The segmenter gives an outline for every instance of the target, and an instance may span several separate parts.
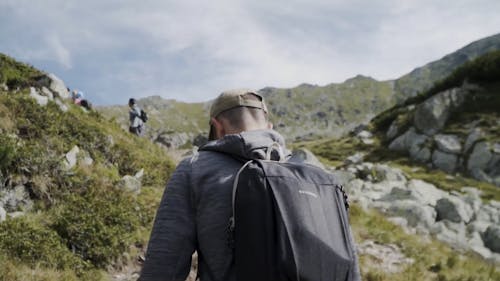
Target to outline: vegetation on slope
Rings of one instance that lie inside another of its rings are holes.
[[[43,108],[28,96],[28,89],[17,92],[0,90],[0,190],[12,190],[15,186],[24,185],[29,191],[29,196],[34,202],[32,209],[18,209],[26,214],[18,218],[9,218],[0,225],[0,280],[26,280],[33,277],[37,280],[99,280],[104,277],[102,271],[128,262],[126,252],[138,252],[146,243],[157,204],[165,183],[173,168],[173,164],[163,150],[146,140],[131,136],[114,123],[107,121],[97,112],[84,112],[80,107],[71,106],[69,112],[62,112],[53,101]],[[95,161],[89,166],[79,165],[67,171],[61,164],[64,154],[76,145]],[[122,176],[136,174],[142,168],[144,172],[142,194],[136,195],[121,189],[119,183]]]

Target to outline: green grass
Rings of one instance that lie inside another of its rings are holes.
[[[5,83],[9,88],[13,89],[17,87],[25,87],[34,84],[37,78],[43,75],[43,73],[29,65],[20,63],[9,57],[1,53],[0,54],[0,84]]]

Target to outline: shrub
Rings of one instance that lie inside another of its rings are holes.
[[[29,221],[25,218],[18,218],[16,219],[10,219],[0,224],[0,252],[4,253],[15,260],[20,261],[32,267],[38,266],[47,267],[54,267],[60,269],[73,269],[77,272],[89,268],[89,264],[80,259],[72,254],[61,239],[56,232],[40,224]]]
[[[139,225],[139,219],[136,213],[136,204],[131,196],[113,188],[102,189],[94,188],[90,188],[83,196],[75,195],[70,195],[66,197],[64,204],[54,211],[52,228],[56,230],[58,234],[66,240],[70,248],[84,259],[92,262],[95,266],[103,268],[110,264],[124,253],[133,242],[133,236]]]

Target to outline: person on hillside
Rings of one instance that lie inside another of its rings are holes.
[[[282,162],[290,159],[291,153],[285,146],[284,138],[277,132],[272,129],[272,125],[268,120],[268,111],[262,96],[255,91],[244,89],[223,92],[212,104],[210,110],[210,123],[209,141],[190,157],[181,161],[168,182],[157,212],[139,281],[168,280],[185,280],[190,271],[192,254],[196,251],[198,255],[198,280],[207,281],[234,281],[241,271],[236,270],[233,249],[230,245],[234,242],[228,232],[233,212],[233,183],[243,168],[249,163],[243,164],[242,159],[264,159]],[[275,244],[285,243],[283,239]],[[339,266],[333,263],[332,267]]]
[[[130,109],[129,112],[129,119],[130,123],[129,128],[129,132],[130,132],[138,136],[141,136],[144,130],[144,123],[142,119],[141,118],[141,110],[137,104],[136,105],[136,101],[134,98],[130,98],[128,104]]]
[[[74,89],[71,93],[71,97],[74,104],[80,105],[81,101],[84,99],[84,95],[83,92],[76,89]]]

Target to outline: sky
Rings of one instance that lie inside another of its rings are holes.
[[[214,98],[224,90],[236,88],[293,87],[303,83],[322,85],[341,82],[358,74],[370,76],[378,80],[395,79],[426,63],[436,60],[474,41],[500,32],[500,0],[347,0],[221,0],[203,1],[181,0],[84,0],[0,0],[0,52],[62,78],[69,88],[82,90],[94,105],[126,104],[130,97],[138,98],[155,95],[190,102],[206,101]]]

